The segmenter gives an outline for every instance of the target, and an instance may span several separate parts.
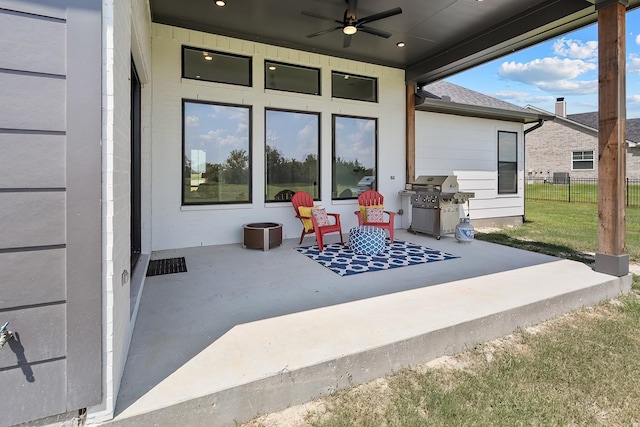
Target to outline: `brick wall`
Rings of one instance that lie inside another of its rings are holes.
[[[598,178],[598,136],[596,132],[588,128],[573,124],[560,119],[553,121],[546,121],[541,128],[534,130],[526,135],[525,156],[525,174],[532,178],[545,178],[552,179],[554,172],[568,172],[572,178]],[[573,151],[594,151],[594,168],[590,170],[572,170],[572,155]],[[627,148],[627,178],[640,179],[640,148]]]

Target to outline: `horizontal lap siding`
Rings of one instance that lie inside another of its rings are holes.
[[[472,219],[478,219],[517,216],[524,216],[524,185],[523,181],[524,147],[523,125],[518,123],[426,112],[416,110],[416,175],[456,175],[458,179],[459,189],[475,193],[475,197],[470,200],[469,204],[464,204],[465,214],[469,206]],[[518,184],[519,193],[515,195],[498,194],[497,185],[497,139],[498,131],[517,132],[519,165]]]
[[[15,252],[0,252],[0,282],[8,288],[15,286],[19,283],[20,292],[4,292],[0,297],[0,310],[5,310],[12,307],[27,306],[33,304],[35,300],[42,303],[66,300],[65,247],[58,248],[31,250]],[[4,314],[2,318],[9,316]],[[15,328],[12,322],[11,327]]]
[[[100,172],[100,3],[93,0],[62,0],[42,3],[6,0],[0,6],[0,119],[0,284],[0,323],[8,322],[17,339],[10,339],[0,353],[0,393],[3,397],[3,413],[0,426],[16,424],[81,408],[100,402],[100,326],[97,333],[80,337],[74,330],[77,324],[89,325],[101,318],[100,303],[101,283],[99,266],[91,280],[87,280],[85,252],[93,255],[100,250],[100,185],[74,171],[90,168],[99,182]],[[72,351],[82,346],[93,348],[97,343],[99,351],[93,351],[92,377],[98,377],[97,394],[69,381],[70,373],[78,371],[78,355],[70,356]],[[97,56],[78,55],[79,49],[69,42],[70,33],[80,19],[68,17],[86,12],[96,14],[99,19],[91,21],[92,29],[77,39],[85,51],[97,51]],[[79,77],[70,77],[76,68],[68,59],[75,57],[78,62],[91,63],[98,82],[93,91],[90,85],[72,86]],[[96,196],[98,209],[88,210],[83,208],[84,201],[78,200],[78,185]],[[89,224],[96,234],[83,232],[83,250],[70,238],[74,231]],[[79,293],[87,301],[82,290],[93,285],[93,304],[71,304]],[[90,397],[77,405],[70,404],[70,389]],[[73,131],[77,121],[96,128],[98,132]],[[97,121],[88,122],[85,111],[97,111]],[[92,158],[75,148],[83,144],[89,146]],[[83,105],[72,111],[68,109],[74,101]],[[71,315],[76,311],[82,312],[82,321]],[[79,213],[69,222],[69,213],[75,211]],[[75,253],[68,252],[71,245]]]
[[[12,156],[0,156],[0,171],[4,171],[0,175],[0,188],[65,188],[65,136],[58,134],[31,134],[12,132],[2,133],[0,130],[0,153],[12,153]]]
[[[0,249],[59,245],[65,243],[65,193],[48,191],[36,192],[6,192],[0,193],[0,234],[2,238],[0,245]]]
[[[65,376],[58,374],[65,371],[65,360],[55,360],[42,364],[28,365],[0,372],[4,389],[4,383],[15,385],[7,392],[2,395],[3,415],[0,421],[1,426],[14,424],[26,419],[40,419],[60,412],[58,408],[65,407]],[[2,352],[12,351],[6,345]]]
[[[11,424],[66,412],[66,234],[65,151],[66,137],[65,90],[65,20],[20,12],[0,10],[0,88],[0,216],[0,279],[4,289],[0,298],[0,322],[10,321],[9,329],[17,332],[17,340],[10,340],[0,354],[0,391],[3,396],[6,410],[0,425]]]

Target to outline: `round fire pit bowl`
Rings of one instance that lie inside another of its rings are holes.
[[[251,223],[243,225],[243,248],[260,249],[267,251],[282,244],[282,224],[271,222],[261,222],[259,223]]]

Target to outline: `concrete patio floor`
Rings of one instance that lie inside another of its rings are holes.
[[[263,413],[277,411],[352,384],[357,384],[464,349],[515,330],[618,295],[631,289],[631,275],[620,278],[594,272],[588,265],[480,241],[462,245],[449,235],[440,239],[396,229],[396,238],[460,256],[456,259],[342,277],[293,250],[299,240],[285,240],[282,246],[266,251],[243,249],[240,244],[154,252],[152,259],[185,256],[188,272],[145,278],[130,349],[116,407],[116,416],[109,425],[136,426],[231,426]],[[326,235],[326,244],[338,241],[336,235]],[[312,245],[316,241],[309,235],[302,245]]]

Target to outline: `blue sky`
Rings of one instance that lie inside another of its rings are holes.
[[[567,104],[567,114],[572,114],[597,111],[598,103],[597,24],[595,24],[490,62],[444,80],[523,107],[528,104],[553,112],[556,98],[564,97]],[[640,118],[640,9],[626,14],[626,52],[627,56],[626,71],[627,118]]]

